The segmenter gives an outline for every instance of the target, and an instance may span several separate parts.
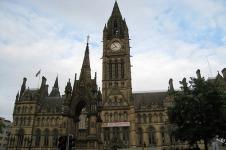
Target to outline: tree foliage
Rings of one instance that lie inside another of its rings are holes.
[[[177,128],[174,133],[176,138],[180,140],[189,142],[189,144],[194,145],[199,141],[204,141],[205,149],[207,149],[207,145],[212,139],[218,135],[224,136],[222,133],[225,133],[225,119],[223,111],[224,109],[223,105],[226,100],[225,92],[222,87],[213,82],[206,80],[203,78],[192,78],[189,82],[189,87],[185,78],[180,82],[181,86],[181,91],[177,91],[173,93],[174,101],[174,106],[170,109],[169,114],[169,118],[171,122],[175,124]]]

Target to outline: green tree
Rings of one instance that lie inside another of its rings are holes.
[[[180,83],[181,85],[181,91],[177,91],[173,93],[174,101],[174,106],[170,109],[169,113],[169,117],[170,121],[176,125],[177,127],[174,132],[175,138],[180,140],[189,142],[190,145],[194,145],[198,146],[197,143],[199,141],[203,141],[205,146],[206,150],[208,149],[208,143],[215,137],[222,134],[224,129],[225,134],[225,125],[224,127],[225,122],[223,114],[223,103],[226,99],[225,93],[222,87],[219,86],[215,83],[200,77],[198,78],[192,78],[189,82],[189,87],[185,77]]]

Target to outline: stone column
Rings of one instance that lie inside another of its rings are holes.
[[[146,147],[149,145],[149,141],[148,132],[146,127],[144,127],[142,128],[143,132],[143,143],[145,143]]]
[[[131,106],[130,109],[129,114],[130,128],[130,140],[129,138],[130,142],[130,146],[132,147],[136,147],[136,143],[137,137],[136,132],[135,117],[135,113],[134,106]]]
[[[159,146],[157,147],[162,146],[162,138],[161,134],[160,127],[157,127],[156,130],[156,145]]]

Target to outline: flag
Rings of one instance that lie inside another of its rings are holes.
[[[41,69],[36,73],[35,77],[36,77],[41,73]]]

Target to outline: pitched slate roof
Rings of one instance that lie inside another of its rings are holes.
[[[150,105],[157,105],[162,106],[163,104],[163,102],[167,95],[167,92],[147,92],[143,93],[133,93],[134,106],[138,109],[143,106],[150,107],[152,106]]]

